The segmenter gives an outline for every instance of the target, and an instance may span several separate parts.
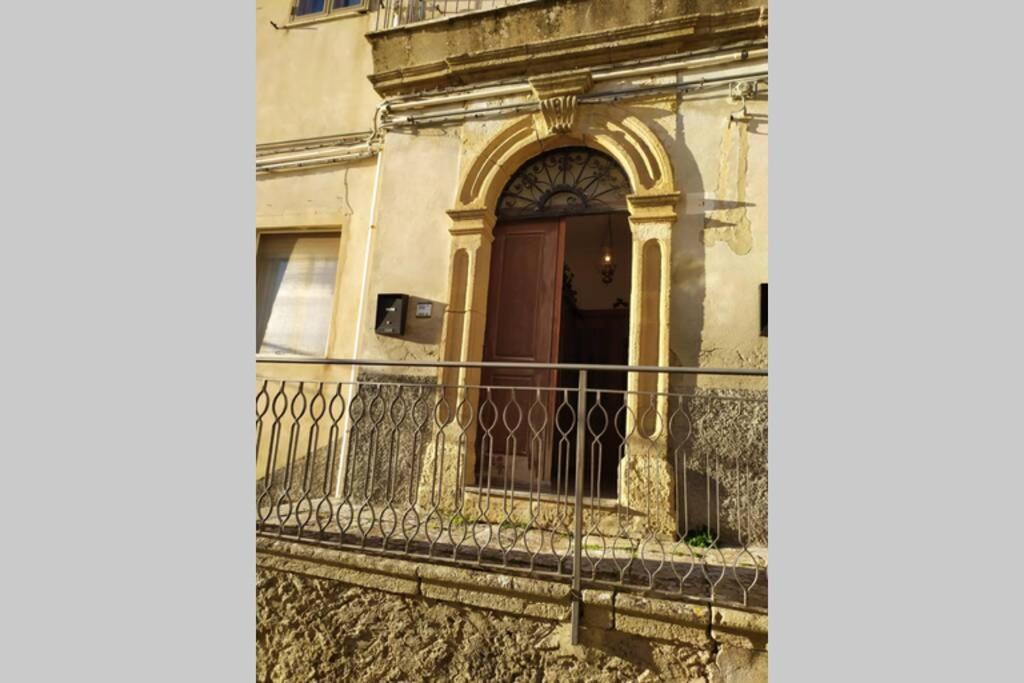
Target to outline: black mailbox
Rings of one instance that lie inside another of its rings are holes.
[[[391,336],[404,336],[406,315],[409,299],[407,294],[378,294],[377,301],[375,330],[377,334]]]

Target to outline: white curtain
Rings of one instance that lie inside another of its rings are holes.
[[[332,310],[339,245],[339,234],[303,234],[298,235],[262,235],[259,240],[257,274],[257,352],[261,354],[277,354],[325,357]]]

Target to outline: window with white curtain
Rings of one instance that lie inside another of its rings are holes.
[[[259,240],[257,259],[257,353],[325,357],[332,314],[340,235],[336,233],[262,235]]]

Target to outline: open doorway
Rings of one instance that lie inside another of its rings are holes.
[[[632,243],[624,199],[631,189],[625,175],[613,158],[589,148],[556,149],[528,162],[512,177],[499,200],[491,254],[483,360],[498,363],[570,363],[612,365],[627,365]],[[576,394],[557,390],[577,387],[578,373],[515,368],[484,368],[481,374],[480,415],[477,433],[477,480],[483,487],[508,486],[546,490],[572,490],[575,470],[575,439],[558,438],[556,422],[560,404],[567,399],[575,406]],[[600,402],[610,420],[601,437],[598,458],[593,438],[588,434],[584,472],[588,482],[599,485],[595,491],[589,484],[587,496],[616,497],[620,429],[612,421],[621,417],[626,381],[624,373],[593,371],[588,380],[591,402],[601,392]],[[545,414],[543,437],[531,430],[530,415]]]
[[[606,213],[501,222],[496,228],[492,255],[484,361],[507,363],[554,363],[598,365],[628,365],[629,305],[631,286],[631,236],[626,213]],[[576,392],[557,392],[554,387],[572,389],[578,386],[578,372],[507,368],[485,368],[482,373],[481,418],[480,449],[487,457],[478,461],[480,482],[506,486],[510,478],[516,486],[540,483],[542,489],[572,487],[575,470],[575,438],[559,439],[553,422],[563,400],[576,406]],[[600,402],[607,424],[596,412],[587,433],[584,469],[589,495],[608,498],[617,496],[617,465],[624,424],[623,408],[627,379],[624,372],[588,372],[588,403],[593,406]],[[541,403],[547,429],[540,444],[530,430],[529,415]],[[600,434],[598,450],[595,446],[594,434]]]
[[[631,236],[626,213],[608,213],[565,218],[565,240],[558,362],[567,364],[628,365],[629,307],[631,284]],[[623,407],[627,381],[626,373],[590,371],[588,375],[588,403],[593,407],[599,399],[603,411],[592,420],[590,432],[600,433],[600,449],[593,448],[594,438],[588,433],[584,466],[586,480],[596,485],[595,496],[614,498],[617,494],[617,464],[624,419]],[[560,387],[577,386],[578,372],[564,371],[559,379]]]

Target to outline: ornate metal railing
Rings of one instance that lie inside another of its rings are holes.
[[[767,371],[570,365],[518,365],[268,359],[256,386],[257,533],[360,551],[548,577],[572,583],[576,596],[583,587],[641,590],[650,595],[767,611]],[[311,372],[282,362],[352,367],[315,368],[319,376],[353,375],[354,379],[281,379]],[[498,379],[533,371],[537,386],[513,386]]]
[[[376,4],[376,14],[374,30],[379,31],[415,23],[457,15],[475,11],[484,11],[534,0],[379,0]]]

